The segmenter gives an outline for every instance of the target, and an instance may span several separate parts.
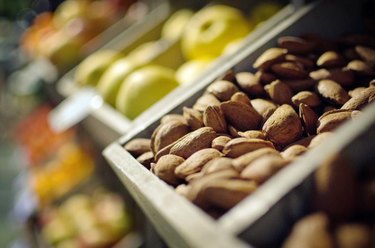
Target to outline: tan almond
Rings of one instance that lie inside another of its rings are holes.
[[[338,111],[333,111],[326,113],[319,118],[318,122],[317,133],[330,132],[337,128],[339,126],[346,121],[351,119],[352,117],[352,111],[350,110],[336,110]]]
[[[141,138],[137,138],[128,142],[124,147],[132,156],[137,157],[141,155],[146,152],[151,151],[150,140],[151,139]]]
[[[240,137],[238,133],[239,132],[236,128],[231,125],[228,125],[228,131],[229,135],[233,138],[237,138]]]
[[[187,197],[189,193],[189,191],[191,188],[191,186],[189,185],[183,184],[178,185],[175,189],[175,191],[176,193],[185,197]]]
[[[291,99],[293,95],[293,93],[290,87],[286,84],[279,80],[277,80],[264,87],[272,101],[278,104],[291,104]]]
[[[225,157],[218,157],[211,160],[204,165],[201,171],[204,174],[208,174],[216,172],[222,170],[233,168],[232,165],[232,159]]]
[[[307,137],[304,137],[300,139],[295,142],[292,143],[283,149],[287,149],[289,146],[296,145],[301,145],[307,147],[308,147],[311,141],[316,135],[311,135]]]
[[[259,78],[252,73],[250,72],[240,72],[235,75],[236,79],[237,82],[241,89],[247,94],[253,97],[259,97],[264,95],[265,93],[263,86],[260,82]]]
[[[307,41],[307,40],[297,37],[291,36],[283,36],[285,37],[280,37],[278,40],[278,45],[282,48],[286,48],[289,53],[294,54],[307,54],[313,51],[314,47],[315,47],[315,43]]]
[[[285,146],[297,140],[301,137],[302,133],[302,124],[298,115],[292,107],[288,105],[284,104],[277,108],[273,114],[272,114],[264,124],[262,129],[265,133],[267,138],[273,142],[281,146]]]
[[[171,121],[161,124],[155,129],[151,137],[151,149],[154,153],[155,154],[162,149],[168,145],[172,143],[188,133],[190,129],[186,122],[182,122],[178,120],[171,120]]]
[[[242,155],[255,150],[266,147],[274,148],[272,142],[260,139],[239,138],[235,138],[230,141],[225,145],[223,149],[223,153],[228,157],[232,158],[236,158]]]
[[[240,137],[249,138],[254,138],[261,139],[265,140],[266,139],[265,135],[262,131],[256,130],[250,130],[248,131],[242,132],[238,132],[238,133]]]
[[[350,97],[346,91],[339,84],[334,81],[330,80],[322,80],[318,82],[317,86],[317,90],[318,92],[327,102],[335,104],[340,106],[346,103],[350,98]]]
[[[262,118],[258,112],[252,107],[248,105],[239,102],[233,101],[227,101],[220,104],[220,106],[228,123],[240,131],[244,131],[259,128],[259,125],[262,120]]]
[[[264,123],[273,113],[277,108],[277,105],[271,101],[259,98],[251,100],[251,103],[253,107],[262,117],[262,123]]]
[[[367,88],[365,87],[357,87],[349,91],[348,92],[349,96],[353,98],[353,97],[357,97],[363,94]]]
[[[183,115],[186,120],[187,124],[190,126],[191,130],[196,130],[204,126],[203,119],[203,114],[199,111],[195,109],[186,107],[183,107]]]
[[[366,106],[369,103],[373,102],[375,99],[375,87],[369,87],[367,88],[361,92],[361,94],[354,96],[344,104],[341,108],[341,109],[354,110],[359,110]]]
[[[356,73],[361,76],[373,76],[375,73],[373,69],[367,64],[364,62],[360,60],[352,60],[347,64],[346,68]]]
[[[216,79],[217,80],[224,80],[234,82],[235,78],[235,74],[233,70],[234,69],[230,69],[228,70]]]
[[[307,151],[307,148],[305,146],[301,145],[293,145],[291,146],[290,146],[280,153],[283,158],[289,160],[293,159],[301,155]]]
[[[177,167],[176,166],[175,173],[176,175],[181,178],[185,178],[190,175],[199,172],[206,163],[214,158],[224,155],[215,149],[211,148],[207,148],[198,151],[193,154]]]
[[[243,103],[248,105],[251,106],[250,98],[243,92],[236,92],[231,98],[230,100],[233,101],[235,101]]]
[[[316,135],[316,136],[311,139],[310,143],[307,147],[310,149],[315,147],[319,145],[325,141],[331,138],[333,134],[332,132],[323,132],[325,133],[320,133]]]
[[[346,68],[335,68],[330,70],[329,71],[329,75],[327,79],[332,80],[344,87],[351,87],[356,81],[355,75],[354,72]]]
[[[305,131],[308,135],[312,135],[316,134],[316,133],[318,118],[317,114],[307,105],[302,103],[299,106],[299,115],[302,120]]]
[[[210,147],[213,139],[217,137],[217,134],[212,128],[208,127],[203,127],[201,128],[196,130],[192,132],[187,134],[175,142],[173,146],[170,149],[170,154],[174,154],[182,157],[186,159],[192,155],[194,153],[202,149]]]
[[[321,101],[319,97],[316,93],[309,91],[301,91],[293,96],[291,100],[292,100],[293,104],[297,107],[302,103],[307,105],[312,108],[315,108],[321,105]]]
[[[325,68],[341,67],[341,66],[345,65],[346,62],[343,56],[340,54],[334,51],[327,51],[320,56],[317,61],[317,66]]]
[[[225,133],[227,130],[227,124],[223,113],[220,107],[218,106],[208,106],[205,110],[203,114],[203,122],[206,127],[212,127],[215,132],[220,133]]]
[[[314,80],[319,81],[324,79],[328,79],[330,76],[330,71],[326,69],[317,69],[319,70],[311,71],[309,74],[310,77]]]
[[[214,96],[221,101],[226,101],[230,100],[231,96],[235,93],[239,91],[237,87],[232,82],[223,80],[219,80],[212,83],[212,84],[207,87],[206,91]]]
[[[216,106],[220,105],[220,102],[214,95],[210,94],[204,94],[200,97],[199,97],[193,106],[193,109],[197,110],[201,112],[202,112],[209,106]]]
[[[267,147],[263,148],[261,148],[257,150],[250,152],[233,159],[232,164],[235,169],[239,171],[241,171],[254,161],[259,158],[263,156],[273,155],[280,156],[279,152],[273,148]]]
[[[256,60],[253,65],[254,68],[259,69],[265,70],[269,68],[273,64],[282,61],[287,53],[287,49],[279,48],[269,48],[269,49],[262,53]]]
[[[284,159],[280,156],[273,155],[269,155],[267,156],[263,156],[259,158],[252,162],[252,163],[242,170],[241,175],[242,178],[253,180],[258,184],[262,184],[263,183],[271,177],[278,171],[289,163],[289,161]]]
[[[301,64],[294,62],[281,62],[283,63],[278,63],[271,66],[271,70],[277,75],[282,78],[289,79],[304,79],[308,77],[308,73],[305,70]]]
[[[137,161],[141,164],[148,169],[150,169],[152,161],[153,163],[154,161],[154,153],[151,151],[150,151],[143,153],[143,154],[138,157],[137,156]]]
[[[206,200],[210,206],[220,208],[225,210],[229,210],[257,189],[257,184],[252,181],[237,179],[219,179],[215,181],[211,181],[204,186],[199,193],[202,198],[206,198]]]
[[[169,154],[162,156],[154,166],[153,169],[154,174],[167,183],[173,185],[178,185],[181,181],[175,174],[175,168],[177,167],[185,161],[183,158],[175,155]]]
[[[214,139],[213,140],[211,146],[213,148],[219,150],[217,151],[222,151],[223,147],[224,149],[225,144],[229,142],[231,139],[230,137],[226,136],[222,136],[224,135],[220,136],[219,136]]]

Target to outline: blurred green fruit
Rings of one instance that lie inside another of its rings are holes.
[[[116,105],[117,109],[130,119],[134,119],[140,114],[171,91],[178,86],[173,70],[165,67],[154,65],[148,65],[133,72],[127,77],[121,87],[116,100]]]
[[[184,29],[186,25],[193,15],[194,14],[192,10],[186,9],[181,9],[172,14],[165,23],[162,28],[161,35],[162,38],[165,39],[172,41],[175,41],[180,39],[182,35]]]
[[[106,69],[119,57],[119,53],[115,51],[109,50],[103,50],[94,53],[88,57],[79,64],[77,69],[75,73],[75,79],[79,84],[84,85],[88,85],[95,86]]]
[[[212,5],[214,6],[209,6],[197,12],[190,20],[186,26],[181,41],[182,51],[187,59],[196,59],[202,57],[217,57],[221,55],[226,45],[230,42],[239,38],[245,37],[250,32],[251,28],[246,19],[240,11],[231,7],[223,5]]]
[[[203,73],[211,63],[213,60],[213,58],[200,58],[202,59],[198,59],[190,60],[186,62],[179,67],[176,72],[176,76],[177,80],[180,84],[184,84],[189,83],[193,81]]]
[[[257,25],[262,22],[268,19],[279,11],[283,6],[279,3],[271,1],[265,1],[258,4],[258,5],[253,8],[250,14],[250,18],[254,25]]]
[[[103,96],[104,100],[113,106],[115,106],[116,100],[117,95],[121,85],[126,77],[133,71],[138,68],[138,65],[134,62],[125,57],[125,58],[120,59],[115,62],[104,72],[99,81],[96,87],[98,91]]]

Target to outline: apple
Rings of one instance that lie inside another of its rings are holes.
[[[202,9],[195,14],[189,21],[184,30],[181,42],[181,48],[183,53],[187,59],[196,59],[202,57],[217,57],[221,55],[226,45],[230,42],[239,38],[245,37],[251,30],[250,26],[246,19],[243,15],[242,12],[232,7],[221,5],[213,5]]]
[[[253,22],[255,26],[261,23],[271,17],[271,16],[275,14],[283,7],[280,3],[271,1],[263,1],[257,5],[251,10],[250,17],[251,22]]]
[[[120,59],[113,63],[103,74],[100,78],[98,83],[96,87],[98,91],[102,96],[105,101],[114,106],[116,102],[116,98],[121,85],[126,77],[137,68],[139,67],[138,64],[128,58],[124,58]]]
[[[130,119],[134,119],[140,114],[172,90],[179,85],[175,77],[174,71],[172,69],[156,65],[147,65],[131,73],[123,82],[116,100],[116,105],[117,109]]]
[[[192,82],[204,72],[214,59],[212,58],[202,58],[198,59],[190,60],[183,64],[177,69],[176,74],[177,81],[181,84],[184,84]]]
[[[66,0],[59,5],[55,11],[53,16],[53,20],[56,27],[60,28],[64,26],[67,22],[75,18],[80,17],[87,15],[87,10],[89,6],[89,2],[87,1]]]
[[[228,55],[233,53],[239,49],[242,44],[244,39],[243,38],[239,38],[239,39],[234,40],[227,44],[224,49],[223,51],[223,55]]]
[[[181,9],[172,14],[164,24],[162,28],[161,35],[162,39],[166,39],[172,41],[180,40],[181,37],[184,29],[186,25],[190,19],[193,15],[192,11],[188,9]]]
[[[109,66],[120,56],[117,51],[109,50],[103,50],[94,53],[89,56],[79,64],[75,73],[75,79],[79,84],[84,85],[88,85],[95,86],[97,83],[100,77]]]

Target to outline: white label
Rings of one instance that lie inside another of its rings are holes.
[[[102,98],[94,88],[87,87],[80,90],[64,100],[54,109],[49,113],[48,120],[51,127],[53,131],[58,132],[62,132],[66,130],[75,125],[84,119],[94,110],[102,106],[103,102]]]

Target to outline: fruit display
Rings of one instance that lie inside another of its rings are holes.
[[[350,120],[359,118],[364,107],[374,101],[375,54],[373,37],[369,35],[352,34],[333,39],[326,38],[313,34],[307,34],[299,37],[289,36],[278,37],[277,42],[278,46],[265,50],[253,63],[254,72],[244,71],[237,72],[231,71],[215,81],[205,89],[204,94],[191,105],[183,106],[180,113],[172,113],[161,118],[159,124],[149,137],[136,138],[127,142],[123,147],[140,163],[186,198],[215,218],[220,217],[243,199],[254,192],[272,176],[293,162],[298,161],[299,156],[330,138],[337,127]]]
[[[47,58],[62,72],[70,68],[81,59],[88,51],[89,47],[85,47],[85,44],[102,32],[112,24],[122,18],[130,5],[136,1],[128,0],[115,1],[109,0],[66,0],[61,3],[54,12],[44,12],[37,16],[31,26],[24,33],[21,41],[21,45],[24,51],[32,58]]]
[[[132,230],[132,219],[128,207],[123,200],[118,194],[110,192],[102,188],[98,188],[89,194],[85,193],[74,194],[57,206],[50,206],[42,210],[38,215],[37,225],[40,230],[42,236],[51,247],[65,247],[86,248],[93,247],[97,248],[102,247],[111,247],[128,233]]]
[[[77,68],[75,74],[75,82],[81,86],[91,86],[95,87],[107,103],[113,106],[128,118],[133,120],[152,105],[179,85],[191,83],[197,78],[220,56],[227,55],[237,50],[242,41],[254,28],[260,17],[256,17],[256,13],[252,11],[247,18],[244,12],[228,5],[214,4],[205,7],[194,13],[192,10],[184,8],[176,11],[167,19],[161,28],[160,39],[143,43],[127,54],[108,48],[98,51],[85,59]],[[275,11],[264,12],[260,15],[263,22],[282,8],[281,4],[274,2],[262,3],[257,4],[256,9],[261,9],[263,5],[273,6]],[[134,83],[138,80],[144,83]]]
[[[373,188],[375,181],[373,170],[373,161],[367,164],[367,169],[358,172],[358,166],[355,160],[351,159],[344,154],[338,154],[330,157],[316,172],[314,176],[313,200],[312,201],[311,212],[296,222],[290,233],[283,243],[282,248],[288,248],[299,247],[303,246],[308,247],[336,247],[340,248],[353,247],[358,247],[369,248],[375,246],[375,241],[373,236],[374,228],[373,216],[374,212],[374,192]]]

